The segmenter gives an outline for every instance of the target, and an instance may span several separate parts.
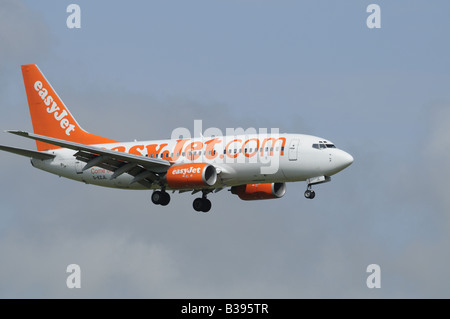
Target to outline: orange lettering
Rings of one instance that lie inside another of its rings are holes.
[[[173,155],[171,159],[171,160],[175,161],[181,156],[182,150],[182,149],[184,145],[187,141],[187,139],[180,139],[182,140],[177,140],[177,144],[176,144],[174,149],[173,151]]]
[[[231,141],[226,145],[225,150],[226,148],[227,152],[228,157],[232,158],[236,158],[237,157],[239,153],[235,153],[234,155],[229,154],[232,152],[228,149],[231,144],[235,142],[242,142],[242,140],[240,139],[235,139]]]
[[[259,139],[255,138],[253,138],[244,142],[243,146],[242,147],[242,151],[246,157],[250,157],[254,156],[257,152],[259,147]],[[251,152],[245,152],[246,144],[253,140],[256,141],[256,146],[255,151]]]
[[[159,153],[164,147],[168,145],[169,144],[165,143],[163,144],[159,144],[161,145],[155,144],[151,144],[146,146],[147,150],[147,154],[150,156],[152,154],[159,154]]]
[[[126,148],[123,146],[118,146],[111,149],[112,150],[114,151],[125,152]]]
[[[135,145],[133,146],[129,149],[128,153],[138,155],[144,155],[139,151],[142,151],[144,149],[144,145]]]
[[[200,157],[199,152],[196,152],[202,150],[203,146],[203,143],[199,141],[196,142],[193,142],[188,145],[185,150],[186,154],[186,158],[190,159],[190,160],[194,161]],[[195,151],[195,156],[194,154]]]
[[[280,155],[284,155],[284,149],[286,141],[286,138],[282,137],[280,137],[276,139],[274,138],[267,138],[263,140],[262,146],[261,157],[263,154],[264,148],[266,144],[268,141],[272,141],[271,147],[274,148],[275,148],[275,144],[280,140],[282,140],[281,151]],[[270,156],[274,155],[273,154],[273,148],[270,152]]]
[[[206,145],[205,156],[208,159],[213,159],[218,155],[214,153],[214,148],[215,144],[219,143],[222,141],[217,138],[210,140],[205,142]]]

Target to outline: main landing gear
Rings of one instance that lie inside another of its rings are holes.
[[[158,205],[167,206],[170,201],[170,195],[166,192],[163,190],[164,191],[159,191],[157,190],[153,192],[151,196],[151,199],[154,204]]]
[[[193,202],[193,209],[199,212],[205,212],[205,213],[210,211],[212,205],[210,200],[207,199],[206,196],[208,192],[204,191],[202,197],[200,198],[196,198]],[[164,190],[158,191],[160,190],[156,190],[151,194],[151,199],[154,204],[159,205],[165,206],[169,204],[170,200],[170,195]]]
[[[211,201],[206,198],[206,193],[203,193],[203,196],[200,198],[196,198],[193,202],[193,209],[199,212],[209,212],[211,208]]]

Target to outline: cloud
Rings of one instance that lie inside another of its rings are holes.
[[[127,191],[102,188],[73,182],[32,168],[28,159],[2,152],[0,210],[0,296],[5,298],[18,297],[44,298],[59,297],[239,298],[445,297],[449,295],[449,283],[447,279],[449,235],[448,163],[449,159],[448,124],[450,115],[448,102],[439,103],[425,110],[417,122],[410,123],[415,108],[435,85],[418,90],[410,84],[418,79],[399,75],[389,81],[386,74],[366,83],[359,76],[346,83],[341,75],[319,87],[320,78],[305,87],[295,81],[291,90],[285,90],[286,101],[297,86],[304,87],[305,102],[314,102],[326,115],[312,122],[310,114],[293,120],[292,114],[307,114],[301,109],[289,110],[272,118],[256,113],[244,118],[223,102],[177,95],[161,97],[145,91],[138,93],[128,88],[102,84],[92,79],[88,89],[82,85],[71,87],[51,74],[46,74],[82,126],[90,132],[121,140],[167,138],[175,127],[192,128],[194,119],[203,119],[203,127],[267,127],[287,125],[282,131],[305,132],[294,123],[305,122],[315,129],[338,130],[341,141],[353,140],[349,152],[356,158],[353,165],[333,178],[332,183],[316,186],[316,200],[310,201],[303,198],[305,183],[289,183],[285,198],[267,201],[243,202],[226,190],[210,196],[214,207],[209,214],[198,213],[192,210],[192,200],[199,195],[175,194],[168,207],[154,206],[150,200],[150,191]],[[13,110],[4,107],[1,119],[3,128],[31,129],[21,78],[16,65],[35,55],[45,57],[52,43],[48,28],[41,18],[19,1],[3,1],[0,8],[0,46],[4,58],[0,63],[0,70],[14,69],[14,78],[0,71],[0,81],[11,82],[15,89],[11,92],[3,88],[2,97],[14,101]],[[380,264],[382,273],[382,289],[366,288],[366,266],[373,263]],[[66,288],[66,266],[73,263],[79,264],[82,272],[82,289]],[[423,129],[423,138],[414,138],[405,145],[405,127]],[[34,144],[14,136],[3,135],[15,145],[33,148]],[[344,104],[342,90],[351,107],[337,109],[336,103]],[[400,131],[402,141],[392,142],[396,130]],[[392,107],[396,102],[409,106],[408,110]],[[375,96],[372,104],[361,103],[369,96]],[[82,75],[74,73],[72,80],[75,84]],[[266,96],[273,97],[268,83]],[[22,31],[15,39],[12,30]],[[279,86],[286,85],[280,76]],[[322,118],[330,120],[321,126]],[[316,88],[312,95],[309,88]]]
[[[3,126],[8,123],[23,123],[23,118],[27,113],[25,106],[25,98],[22,78],[21,77],[20,65],[30,63],[38,63],[46,58],[51,51],[52,45],[52,38],[49,27],[41,15],[34,12],[20,0],[5,0],[0,2],[0,50],[1,54],[0,65],[0,90],[2,115],[0,118],[0,123],[3,130],[7,127]]]
[[[303,199],[304,183],[288,184],[287,196],[276,201],[243,202],[225,190],[210,196],[214,207],[209,215],[193,212],[191,204],[195,196],[188,194],[174,195],[168,207],[151,205],[149,191],[134,192],[102,188],[73,182],[33,169],[26,159],[3,153],[8,170],[3,170],[1,178],[9,183],[2,191],[2,215],[7,217],[1,233],[0,253],[4,258],[1,265],[0,292],[3,297],[118,297],[179,298],[296,298],[327,297],[331,298],[412,297],[440,297],[448,292],[446,282],[440,279],[449,260],[443,252],[448,245],[447,198],[443,187],[448,182],[433,183],[438,176],[432,166],[422,175],[417,168],[427,163],[444,164],[448,155],[445,138],[450,115],[445,107],[434,109],[426,123],[430,138],[416,143],[415,149],[424,151],[417,161],[409,161],[407,153],[391,161],[382,149],[367,149],[362,142],[352,150],[356,161],[350,168],[334,178],[332,183],[316,187],[317,199],[310,201]],[[170,108],[171,114],[184,114],[192,120],[199,114],[208,122],[223,125],[237,121],[224,107],[182,98],[173,98],[165,101],[124,91],[120,94],[77,94],[67,91],[69,99],[63,98],[79,120],[96,130],[114,138],[124,135],[161,136],[162,132],[170,134],[173,120],[183,126],[183,118],[158,117],[154,110]],[[78,263],[82,270],[82,289],[70,291],[65,285],[67,264]],[[365,285],[367,264],[378,263],[382,271],[382,290],[370,290]],[[422,194],[422,183],[433,187],[425,191],[437,203],[431,204]],[[102,100],[109,108],[106,116],[101,107],[94,107]],[[113,123],[123,123],[119,133]],[[418,172],[422,180],[419,184],[413,172]],[[437,208],[429,217],[428,208]],[[437,231],[436,239],[429,236],[433,231]],[[127,102],[134,107],[123,108]],[[438,139],[435,143],[423,142]]]
[[[0,280],[2,288],[0,292],[1,297],[49,298],[96,297],[100,296],[109,297],[128,297],[137,296],[158,297],[159,293],[164,293],[167,283],[175,274],[171,266],[173,262],[170,255],[165,248],[157,244],[147,244],[109,232],[100,231],[92,236],[85,236],[73,237],[53,232],[54,240],[48,241],[34,241],[29,238],[20,238],[17,233],[11,237],[3,238],[4,243],[0,247],[0,252],[9,258],[2,260],[2,269],[3,275]],[[69,275],[65,269],[69,264],[78,262],[81,269],[81,287],[79,291],[67,289],[65,281]],[[153,294],[147,294],[148,287],[152,287]]]
[[[0,49],[2,53],[2,58],[0,62],[0,71],[8,68],[13,64],[25,64],[24,61],[32,59],[34,61],[48,53],[51,46],[49,28],[42,18],[26,6],[22,1],[9,0],[5,0],[0,3]]]

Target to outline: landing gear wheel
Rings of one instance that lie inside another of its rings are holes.
[[[211,200],[209,200],[205,198],[196,198],[193,202],[193,209],[199,212],[205,212],[205,213],[210,211],[212,205],[210,201]]]
[[[193,202],[193,206],[194,210],[198,211],[202,211],[202,198],[196,198]]]
[[[163,194],[162,199],[160,203],[163,206],[165,206],[169,204],[170,200],[170,195],[166,192],[161,193]]]
[[[170,196],[167,192],[159,191],[154,191],[151,196],[151,199],[154,204],[159,205],[166,206],[170,201]]]
[[[161,191],[154,191],[151,196],[151,198],[152,202],[156,205],[160,204],[160,202],[163,196]]]
[[[205,198],[203,200],[203,206],[204,206],[202,210],[204,213],[205,211],[205,213],[210,211],[212,205],[210,200],[209,200]]]
[[[305,198],[309,199],[313,199],[315,196],[315,192],[312,190],[308,190],[310,189],[306,190],[304,194]]]

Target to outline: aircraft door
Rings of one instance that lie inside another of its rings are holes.
[[[298,148],[299,140],[297,139],[292,139],[289,146],[288,155],[290,161],[296,161],[298,157]]]

